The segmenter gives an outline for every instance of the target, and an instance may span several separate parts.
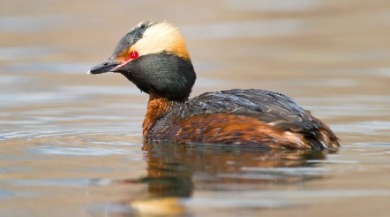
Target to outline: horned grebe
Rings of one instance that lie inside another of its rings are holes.
[[[340,142],[331,129],[296,103],[290,98],[282,94],[266,90],[252,89],[243,90],[237,89],[215,92],[208,92],[189,100],[189,96],[196,79],[196,75],[187,50],[184,38],[173,25],[166,22],[157,23],[153,22],[141,22],[127,33],[119,42],[112,55],[107,61],[92,68],[88,73],[95,74],[110,72],[117,72],[122,74],[142,91],[149,94],[146,116],[143,123],[143,135],[147,142],[162,141],[186,144],[197,143],[210,143],[244,145],[251,145],[274,149],[283,148],[292,149],[337,150]]]

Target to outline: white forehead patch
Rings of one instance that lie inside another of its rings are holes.
[[[136,50],[140,55],[144,55],[165,52],[171,53],[188,59],[189,57],[186,47],[184,39],[178,30],[172,24],[165,22],[157,23],[153,25],[146,29],[141,39],[138,40],[131,48],[131,50]]]

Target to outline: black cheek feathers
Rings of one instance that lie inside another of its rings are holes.
[[[196,75],[191,61],[172,54],[164,53],[160,53],[156,54],[151,54],[144,56],[142,56],[121,68],[120,72],[136,85],[143,91],[147,93],[153,92],[170,100],[182,101],[188,99],[196,79]]]

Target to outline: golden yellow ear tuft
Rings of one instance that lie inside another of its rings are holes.
[[[189,54],[186,47],[185,41],[183,37],[176,27],[171,24],[166,22],[157,23],[148,28],[144,33],[141,39],[136,42],[129,50],[134,50],[138,51],[140,56],[143,55],[165,52],[172,53],[180,57],[184,58],[188,60],[190,59]]]

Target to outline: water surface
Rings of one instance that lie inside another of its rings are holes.
[[[100,1],[17,1],[1,0],[0,17],[0,216],[136,216],[140,215],[185,216],[387,216],[390,197],[390,111],[390,29],[390,4],[386,0],[366,1],[294,0],[289,2],[260,0],[228,1]],[[148,97],[119,75],[111,74],[92,76],[84,74],[90,67],[106,59],[121,36],[140,20],[168,20],[177,24],[187,39],[189,50],[199,78],[193,90],[193,96],[204,92],[234,88],[262,88],[284,93],[292,97],[331,127],[340,138],[343,146],[339,152],[331,154],[306,152],[270,151],[247,148],[202,145],[189,147],[170,144],[151,145],[142,143],[141,126]]]

